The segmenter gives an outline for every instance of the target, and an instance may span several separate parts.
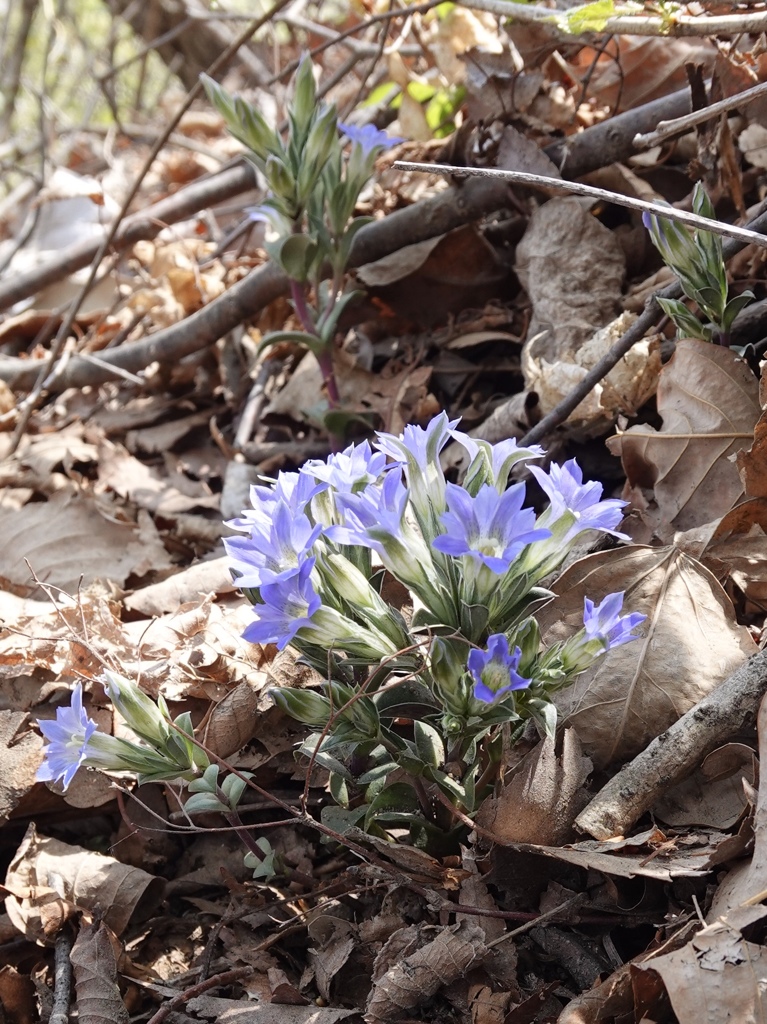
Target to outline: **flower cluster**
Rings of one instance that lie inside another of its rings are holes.
[[[416,739],[404,739],[394,725],[404,703],[417,705],[418,730],[431,729],[442,752],[477,765],[477,743],[497,725],[530,717],[551,728],[551,691],[566,684],[611,648],[632,640],[643,614],[622,614],[623,593],[606,594],[599,604],[585,601],[583,628],[569,641],[544,649],[530,604],[547,594],[540,586],[589,530],[625,539],[619,531],[624,501],[602,498],[601,484],[585,482],[576,461],[530,470],[550,501],[541,515],[525,505],[525,485],[508,482],[513,465],[542,456],[539,447],[522,448],[512,439],[494,445],[468,436],[443,413],[423,428],[409,425],[401,436],[379,433],[374,443],[354,444],[322,461],[307,462],[298,473],[280,474],[272,487],[253,486],[250,509],[228,524],[243,535],[224,540],[234,578],[253,603],[254,620],[244,635],[253,641],[293,647],[328,680],[321,692],[283,688],[273,691],[275,701],[287,712],[323,734],[311,749],[314,756],[362,745],[365,765],[377,750],[381,783],[387,765],[426,775],[454,798],[460,784],[425,759]],[[440,451],[452,440],[464,447],[469,463],[462,486],[446,481],[440,462]],[[397,605],[384,600],[382,587],[391,577],[404,587]],[[342,772],[341,762],[333,755],[332,771]],[[401,687],[409,699],[394,696]]]
[[[754,299],[753,292],[745,291],[728,301],[729,292],[720,235],[700,229],[692,231],[676,221],[651,214],[645,210],[642,220],[665,263],[677,274],[685,295],[696,303],[706,322],[695,316],[680,300],[657,298],[658,303],[677,327],[680,337],[689,337],[728,345],[732,323],[739,312]],[[714,208],[703,186],[698,181],[693,192],[693,210],[697,215],[716,220]]]

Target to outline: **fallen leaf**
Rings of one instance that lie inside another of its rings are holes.
[[[630,759],[733,672],[756,648],[746,629],[737,625],[732,604],[713,575],[699,563],[674,547],[657,548],[630,546],[622,549],[593,554],[574,563],[551,587],[557,596],[537,614],[545,643],[567,638],[582,626],[585,596],[597,603],[609,593],[625,591],[624,610],[643,613],[648,617],[639,629],[640,638],[610,650],[570,686],[553,696],[563,722],[576,728],[585,752],[598,767]]]
[[[163,897],[164,881],[140,869],[127,866],[113,858],[48,837],[38,836],[35,826],[31,824],[9,867],[6,883],[9,889],[49,888],[71,903],[100,913],[104,922],[119,936],[124,930],[137,910],[147,911],[158,904]],[[6,909],[16,928],[33,941],[43,938],[42,920],[39,906],[34,899],[6,898]]]
[[[499,841],[554,845],[571,838],[573,822],[588,801],[583,786],[592,769],[591,761],[582,755],[577,733],[571,729],[565,729],[561,741],[561,753],[557,756],[554,736],[547,737],[527,754],[515,769],[511,779],[505,782],[499,797],[485,801],[477,817],[478,824],[490,831]]]
[[[170,559],[152,523],[144,520],[140,530],[131,524],[119,524],[102,516],[96,503],[89,497],[56,493],[46,502],[31,503],[18,510],[0,513],[0,529],[3,535],[3,545],[0,554],[0,577],[23,594],[32,591],[30,572],[24,561],[29,560],[32,569],[43,582],[71,593],[97,580],[108,580],[120,586],[132,574],[140,576],[150,571],[170,567]]]
[[[692,776],[668,790],[653,808],[653,813],[660,821],[673,826],[701,825],[724,830],[733,826],[749,804],[744,789],[743,780],[753,786],[755,779],[755,754],[751,748],[742,743],[729,743],[711,752]]]
[[[669,541],[675,531],[695,528],[726,514],[743,495],[743,486],[731,456],[747,446],[754,436],[754,426],[760,414],[758,383],[746,363],[731,350],[693,339],[677,341],[675,355],[661,372],[657,392],[657,407],[664,423],[660,431],[646,425],[633,426],[607,442],[611,452],[621,457],[628,480],[627,487],[641,487],[652,490],[657,508],[641,514],[643,519],[650,516],[658,536]]]
[[[605,227],[574,197],[551,199],[533,213],[525,234],[516,250],[516,271],[532,302],[533,315],[528,332],[528,339],[544,334],[537,347],[538,357],[552,363],[571,360],[580,345],[593,336],[595,330],[610,322],[618,312],[625,267],[623,251],[613,232]]]
[[[79,1024],[129,1024],[130,1015],[120,993],[117,976],[117,961],[122,951],[119,942],[102,921],[81,927],[70,956],[74,974]]]
[[[29,716],[20,712],[0,709],[0,827],[5,823],[22,798],[34,787],[37,770],[40,766],[43,744],[42,739],[29,728]]]

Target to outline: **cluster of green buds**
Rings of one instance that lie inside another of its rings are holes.
[[[730,299],[720,235],[702,229],[690,230],[682,223],[645,212],[642,219],[664,261],[677,275],[685,295],[695,302],[704,320],[695,315],[681,300],[657,298],[659,305],[675,324],[681,337],[689,337],[728,346],[732,325],[738,313],[754,299],[752,291],[746,291]],[[710,198],[699,181],[693,190],[693,211],[699,216],[714,220],[716,216]]]
[[[302,331],[278,331],[264,337],[262,347],[282,341],[299,342],[314,351],[325,378],[329,406],[338,406],[338,394],[330,354],[341,315],[362,293],[345,290],[345,273],[355,235],[371,218],[353,216],[360,194],[372,175],[377,157],[388,147],[400,141],[370,125],[359,127],[339,123],[337,109],[318,100],[312,62],[305,56],[295,75],[286,139],[282,137],[250,102],[232,95],[207,76],[202,79],[209,98],[223,116],[230,132],[246,146],[246,153],[265,178],[270,194],[252,216],[268,221],[274,234],[265,244],[270,257],[283,269],[290,282],[292,300]]]

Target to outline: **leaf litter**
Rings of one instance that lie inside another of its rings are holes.
[[[564,730],[543,742],[531,731],[501,753],[505,779],[454,849],[439,855],[409,846],[402,836],[316,830],[329,801],[327,772],[294,754],[303,735],[267,695],[275,681],[311,689],[318,677],[305,667],[241,638],[250,608],[233,588],[220,552],[222,496],[255,451],[250,483],[328,450],[317,419],[324,395],[317,361],[288,344],[266,358],[257,345],[269,330],[295,326],[283,298],[246,311],[210,345],[166,359],[162,334],[207,309],[222,310],[229,288],[265,262],[261,236],[251,227],[239,249],[220,244],[232,213],[214,204],[197,218],[136,242],[118,270],[109,270],[74,324],[71,350],[97,359],[154,335],[154,356],[134,379],[112,374],[64,388],[34,411],[15,451],[9,434],[26,393],[12,387],[16,366],[47,356],[40,329],[78,283],[62,271],[56,293],[36,287],[0,327],[9,383],[0,406],[4,543],[0,561],[0,814],[6,908],[0,926],[0,1005],[10,1022],[47,1018],[53,993],[54,945],[67,933],[80,1020],[147,1018],[172,998],[174,1022],[494,1021],[746,1020],[764,1014],[765,787],[759,773],[767,731],[763,711],[667,790],[629,836],[585,839],[575,822],[607,781],[751,658],[764,634],[767,575],[763,346],[736,351],[683,338],[657,323],[545,442],[552,458],[577,454],[607,489],[631,501],[625,528],[638,543],[581,557],[557,581],[538,619],[548,640],[569,636],[584,603],[621,588],[647,617],[641,641],[612,650],[557,701]],[[335,355],[343,402],[358,432],[399,431],[446,408],[476,437],[521,437],[569,395],[642,310],[632,294],[654,289],[657,269],[635,214],[511,188],[462,226],[407,235],[357,272],[366,293]],[[415,140],[406,156],[568,176],[567,160],[555,152],[684,87],[684,64],[695,58],[736,92],[767,72],[747,37],[727,56],[712,41],[612,36],[599,47],[548,25],[502,24],[486,13],[458,8],[439,19],[416,12],[380,71],[399,100],[398,133]],[[103,667],[118,668],[178,710],[189,710],[206,747],[253,775],[261,790],[246,802],[248,824],[280,853],[287,875],[266,885],[252,880],[232,835],[213,814],[191,825],[172,786],[131,786],[83,771],[65,794],[34,780],[43,753],[35,718],[50,718],[76,680],[86,680],[86,704],[104,731],[119,727],[99,680]],[[695,129],[646,153],[630,145],[607,158],[611,187],[683,201],[697,165],[722,211],[758,197],[754,169],[764,166],[758,111],[748,107],[730,121],[740,169]],[[363,200],[374,217],[421,205],[451,187],[458,206],[465,183],[408,175],[388,166]],[[146,206],[218,164],[170,142],[137,203]],[[80,203],[71,236],[52,247],[37,233],[20,253],[32,265],[105,222],[78,173],[56,201]],[[763,265],[746,252],[730,268],[763,293]],[[134,177],[147,145],[136,138],[118,156],[119,175]],[[224,157],[234,152],[218,121],[190,140],[214,139]],[[586,171],[603,169],[605,158],[596,142]],[[102,141],[86,132],[82,151],[98,156]],[[5,210],[5,238],[23,237]],[[258,409],[246,431],[240,418],[252,401]]]

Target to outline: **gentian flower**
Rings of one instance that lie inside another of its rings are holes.
[[[272,517],[268,520],[259,519],[253,522],[249,537],[224,538],[224,545],[231,562],[231,567],[238,573],[237,584],[241,589],[255,589],[291,576],[308,559],[312,548],[323,527],[319,524],[313,525],[305,514],[293,512],[284,502],[277,502],[272,511]]]
[[[466,555],[482,563],[496,574],[506,573],[514,560],[527,545],[551,536],[549,529],[535,529],[535,512],[531,509],[522,509],[525,493],[524,484],[514,485],[501,495],[490,483],[483,485],[475,497],[471,497],[463,488],[449,483],[445,494],[449,510],[440,517],[447,532],[433,539],[433,548],[456,557]]]
[[[630,540],[628,536],[619,532],[615,528],[621,521],[626,502],[616,499],[600,500],[603,490],[602,485],[597,482],[583,483],[583,473],[576,460],[572,458],[562,466],[553,463],[548,473],[537,467],[531,466],[530,471],[550,499],[550,506],[539,519],[540,524],[551,528],[560,543],[565,544],[572,540],[580,533],[587,530],[598,530],[612,535],[622,540]],[[567,528],[564,536],[560,538],[557,524],[563,520]]]
[[[367,155],[377,148],[388,149],[406,140],[401,137],[389,136],[386,131],[376,129],[372,123],[361,126],[348,125],[339,121],[338,128],[348,140],[361,146],[363,155]]]
[[[63,788],[67,789],[79,767],[87,760],[89,742],[97,730],[96,723],[87,716],[82,704],[82,684],[78,682],[72,693],[71,706],[57,708],[55,722],[39,720],[38,725],[48,744],[45,750],[45,758],[37,773],[37,781],[63,781]]]
[[[386,468],[386,455],[382,452],[373,453],[367,440],[360,444],[348,446],[343,452],[329,455],[326,460],[312,460],[304,464],[300,472],[312,479],[322,481],[339,493],[357,493],[367,485],[376,482]]]
[[[269,523],[273,517],[276,506],[280,502],[284,504],[296,515],[302,513],[311,499],[318,493],[328,488],[326,483],[316,481],[309,476],[293,472],[281,472],[272,486],[252,485],[250,489],[251,508],[243,511],[241,517],[229,521],[224,524],[235,530],[249,532],[255,523]]]
[[[607,650],[637,639],[632,631],[645,620],[646,616],[640,613],[632,613],[622,616],[620,613],[623,605],[624,595],[621,591],[606,596],[598,606],[588,598],[584,598],[584,629],[587,640],[599,640]]]
[[[405,465],[411,504],[425,538],[429,542],[439,531],[438,516],[445,508],[445,479],[438,455],[449,439],[452,430],[460,420],[449,420],[445,412],[432,419],[426,428],[408,425],[401,436],[378,432],[376,447],[396,462]]]
[[[308,626],[321,604],[321,599],[315,591],[310,578],[315,564],[315,558],[310,558],[303,562],[298,570],[261,586],[260,591],[261,603],[254,605],[256,620],[247,627],[243,634],[244,639],[262,644],[276,643],[279,650],[284,649],[302,627]]]
[[[517,646],[510,654],[508,639],[504,634],[494,634],[488,637],[487,650],[472,649],[467,659],[467,667],[474,680],[473,694],[476,699],[484,703],[493,703],[510,691],[527,688],[532,680],[520,676],[517,671],[522,654],[521,649]]]
[[[402,541],[403,537],[403,520],[409,492],[402,482],[400,470],[393,468],[385,477],[382,484],[372,484],[357,493],[346,492],[338,495],[337,504],[344,518],[344,525],[331,526],[326,531],[327,537],[337,543],[367,547],[374,550],[383,557],[386,537]]]

